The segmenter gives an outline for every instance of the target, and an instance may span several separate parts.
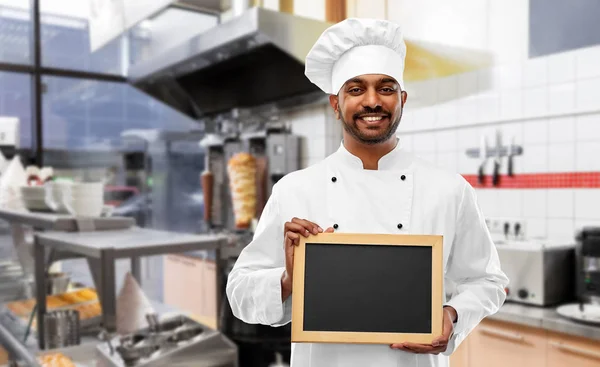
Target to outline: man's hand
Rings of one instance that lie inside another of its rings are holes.
[[[443,318],[443,335],[437,338],[430,344],[426,344],[408,343],[408,342],[396,344],[392,344],[391,348],[419,354],[438,354],[446,351],[449,340],[453,333],[453,323],[457,316],[456,310],[450,306],[444,307]]]
[[[299,245],[301,236],[307,237],[312,234],[315,235],[323,232],[323,228],[312,222],[304,219],[294,218],[290,222],[286,222],[284,226],[284,241],[286,260],[286,269],[281,278],[282,296],[282,301],[285,301],[290,295],[292,291],[294,254],[294,248]],[[334,229],[330,227],[324,232],[329,233],[334,232]]]

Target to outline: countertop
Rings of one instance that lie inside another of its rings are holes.
[[[506,302],[501,308],[497,314],[487,317],[487,319],[508,322],[544,329],[550,331],[563,333],[591,339],[600,340],[600,326],[594,326],[569,320],[560,315],[556,311],[556,307],[549,307],[545,308]]]

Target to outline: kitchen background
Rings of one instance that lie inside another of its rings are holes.
[[[600,227],[600,87],[600,2],[593,0],[285,0],[244,1],[164,0],[128,1],[136,20],[119,31],[120,18],[113,19],[111,39],[101,39],[92,9],[96,4],[117,2],[94,0],[0,0],[0,150],[9,157],[18,152],[25,165],[40,163],[55,167],[56,176],[85,180],[107,179],[105,200],[116,207],[114,215],[134,218],[140,227],[200,234],[223,232],[231,237],[223,271],[215,252],[147,257],[141,264],[141,286],[148,298],[192,313],[207,325],[216,325],[219,318],[224,319],[223,332],[238,344],[242,366],[268,366],[275,350],[289,357],[287,332],[235,324],[232,315],[218,308],[219,282],[253,232],[230,228],[231,214],[224,182],[218,213],[206,221],[206,197],[200,179],[210,169],[217,178],[223,158],[247,148],[235,145],[239,136],[249,132],[257,158],[263,154],[282,167],[268,168],[267,188],[284,172],[310,166],[338,149],[343,131],[325,98],[315,98],[278,108],[238,109],[233,98],[210,99],[219,91],[198,82],[212,77],[162,64],[181,79],[154,79],[154,66],[178,54],[194,38],[247,14],[252,5],[296,16],[294,24],[308,25],[302,18],[319,21],[306,27],[307,33],[345,16],[390,19],[403,25],[408,48],[406,76],[408,99],[398,133],[402,146],[428,161],[464,176],[474,186],[505,266],[511,273],[511,299],[498,315],[479,327],[452,358],[452,366],[600,366],[600,312],[597,307],[570,309],[560,315],[554,309],[575,300],[559,292],[574,291],[574,274],[584,274],[581,264],[574,268],[561,257],[583,241],[575,237],[585,226]],[[290,71],[290,85],[302,92],[302,63],[280,56],[292,49],[295,42],[286,43],[283,52],[268,54],[253,53],[249,63],[227,63],[233,70],[215,69],[231,96],[265,96],[266,85],[276,86],[260,64],[261,60]],[[62,261],[60,269],[80,284],[94,284],[87,263],[84,259]],[[255,66],[266,79],[256,90],[236,89],[232,76],[253,74]],[[0,222],[0,258],[14,257],[13,240],[7,222]],[[284,164],[265,148],[279,145],[288,146],[300,141],[299,155],[291,154]],[[40,61],[36,62],[34,5],[40,9]],[[131,265],[127,259],[117,262],[116,281],[119,290]],[[588,249],[587,269],[597,277],[598,254]],[[220,116],[204,118],[201,109],[231,109]],[[263,137],[263,121],[273,122],[274,134]],[[224,11],[199,6],[209,4],[231,4]],[[211,132],[228,142],[210,146]],[[196,69],[195,60],[188,54],[182,65]],[[593,324],[572,322],[576,318],[596,320]],[[552,249],[542,246],[550,243],[571,246]],[[495,163],[499,163],[498,182],[494,183]],[[9,129],[17,124],[16,142]],[[215,59],[227,62],[226,52]],[[158,10],[149,13],[150,1]]]
[[[495,59],[493,66],[470,72],[419,82],[407,83],[408,99],[399,131],[402,145],[423,158],[467,177],[476,186],[479,201],[487,217],[522,221],[524,234],[529,237],[560,237],[572,241],[576,228],[600,223],[600,211],[591,203],[600,203],[600,66],[600,39],[592,40],[583,48],[579,38],[595,36],[579,34],[575,30],[591,30],[598,27],[591,18],[586,24],[585,14],[599,14],[600,8],[594,8],[593,2],[531,1],[518,0],[498,1],[444,1],[427,0],[418,2],[402,1],[358,1],[348,7],[358,16],[386,18],[399,22],[404,26],[406,37],[490,53]],[[330,153],[339,137],[326,129],[330,111],[326,106],[289,117],[297,131],[310,136],[304,163],[309,165]],[[479,148],[482,135],[486,137],[490,148],[494,148],[498,129],[504,145],[514,144],[523,147],[523,154],[514,158],[514,177],[507,177],[508,158],[502,157],[500,186],[491,186],[493,159],[488,159],[484,171],[490,177],[484,185],[477,185],[477,175],[481,159],[466,155],[468,149]],[[542,34],[530,40],[529,30]],[[546,20],[540,25],[531,22],[541,18]]]

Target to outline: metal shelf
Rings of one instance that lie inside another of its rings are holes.
[[[12,223],[27,225],[39,230],[66,231],[75,231],[79,230],[81,220],[73,216],[64,214],[47,213],[23,211],[19,211],[0,209],[0,218]],[[134,218],[120,217],[108,217],[104,218],[94,218],[90,220],[97,231],[112,230],[126,229],[132,227],[135,223]]]

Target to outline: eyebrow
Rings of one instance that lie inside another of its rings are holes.
[[[378,84],[385,83],[396,83],[397,85],[397,81],[395,79],[387,77],[382,77],[378,82]],[[353,78],[347,81],[348,84],[352,83],[363,84],[366,82],[363,79],[359,78]]]
[[[383,78],[379,80],[379,83],[397,83],[397,81],[395,79],[391,78]]]

